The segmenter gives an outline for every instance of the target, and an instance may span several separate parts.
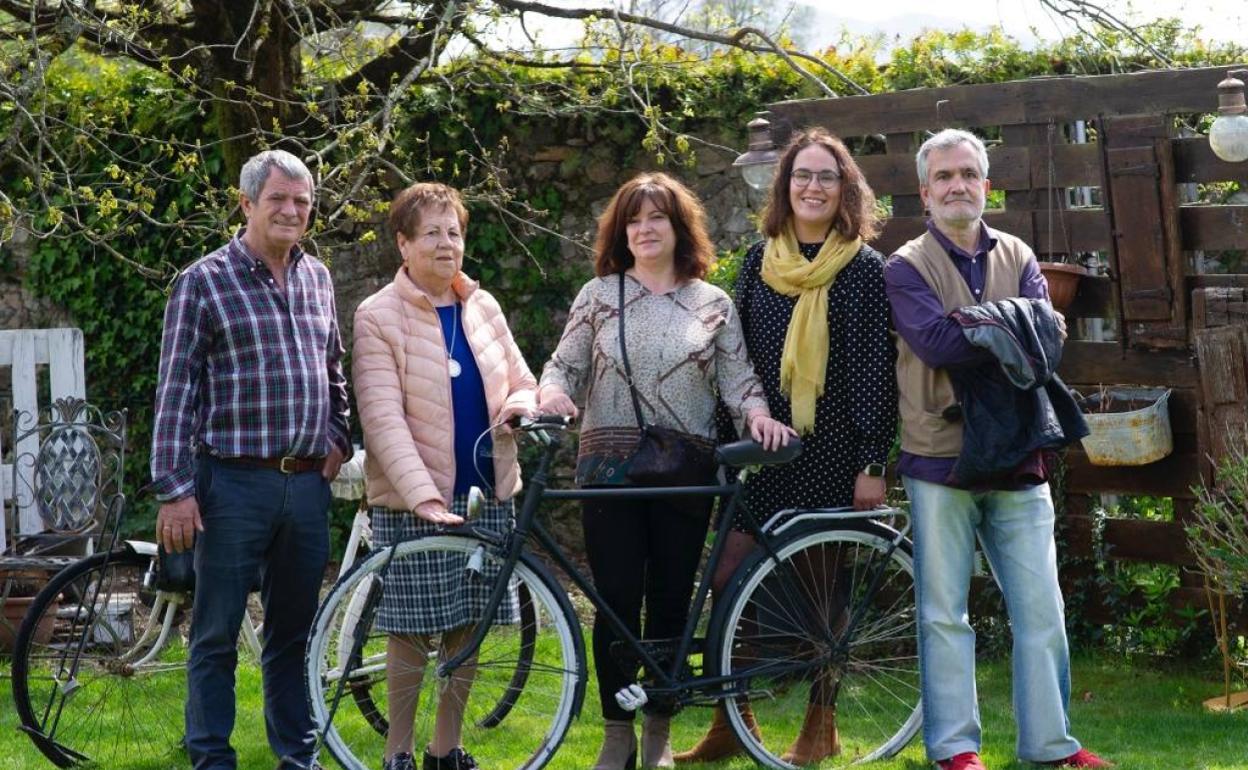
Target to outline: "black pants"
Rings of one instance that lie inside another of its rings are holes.
[[[699,498],[658,498],[617,502],[586,501],[584,505],[583,518],[587,555],[596,589],[633,634],[645,638],[676,638],[682,633],[688,614],[694,580],[706,535],[712,500]],[[593,631],[593,652],[604,719],[631,720],[634,714],[620,708],[613,697],[617,691],[636,680],[636,670],[624,670],[610,654],[611,644],[621,638],[604,618],[596,615]],[[644,637],[641,625],[643,599],[646,612]]]

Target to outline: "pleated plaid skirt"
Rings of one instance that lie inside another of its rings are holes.
[[[499,570],[485,562],[480,570],[468,570],[468,555],[445,553],[418,553],[395,558],[386,577],[376,623],[377,630],[393,634],[434,634],[480,621]],[[370,511],[375,548],[385,548],[400,539],[409,539],[438,532],[436,525],[419,518],[414,513],[374,506]],[[513,503],[487,499],[480,514],[472,521],[480,526],[499,532],[507,532],[513,525]],[[516,582],[513,577],[511,589],[504,597],[494,619],[494,623],[511,624],[518,622],[519,615]],[[454,496],[450,509],[454,513],[467,518],[467,495]]]

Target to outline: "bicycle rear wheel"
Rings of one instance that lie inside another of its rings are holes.
[[[711,663],[719,675],[741,677],[747,694],[727,699],[727,715],[743,745],[756,760],[770,767],[789,768],[808,761],[788,754],[802,732],[834,752],[815,763],[818,767],[833,768],[890,756],[901,750],[916,734],[921,721],[916,612],[912,555],[908,540],[893,547],[897,532],[872,521],[838,522],[838,529],[802,528],[773,543],[778,561],[758,552],[737,571],[740,577],[712,620]],[[750,713],[758,726],[751,732]]]
[[[483,767],[536,769],[544,766],[558,748],[584,696],[585,656],[578,623],[565,593],[544,568],[525,556],[516,566],[511,582],[519,612],[507,623],[493,623],[473,660],[446,677],[437,676],[439,658],[445,659],[441,636],[403,638],[402,658],[412,667],[412,680],[402,694],[390,693],[386,677],[387,665],[401,664],[386,653],[390,637],[374,627],[376,605],[385,589],[380,573],[389,553],[382,549],[357,565],[328,592],[314,622],[305,663],[305,679],[315,720],[332,755],[348,770],[381,767],[386,735],[377,731],[377,720],[387,718],[393,697],[415,699],[414,746],[418,754],[432,737],[435,718],[443,699],[465,693],[462,743]],[[457,565],[460,583],[489,585],[502,563],[495,546],[473,536],[446,535],[421,538],[399,544],[395,559],[432,559]],[[371,709],[355,709],[349,701],[366,691]]]
[[[12,669],[13,693],[22,728],[46,757],[59,768],[87,764],[112,768],[137,756],[157,758],[175,754],[182,749],[187,649],[184,641],[190,613],[166,601],[166,596],[144,588],[144,578],[154,558],[127,549],[95,554],[68,567],[52,578],[35,600],[17,635]]]

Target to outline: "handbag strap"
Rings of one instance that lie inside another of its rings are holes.
[[[637,424],[640,429],[644,430],[645,424],[640,405],[639,397],[634,384],[626,348],[625,327],[625,276],[623,270],[619,274],[619,314],[618,325],[620,352]]]

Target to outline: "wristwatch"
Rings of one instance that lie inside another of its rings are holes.
[[[862,472],[869,477],[884,477],[886,470],[886,466],[881,463],[868,463]]]

